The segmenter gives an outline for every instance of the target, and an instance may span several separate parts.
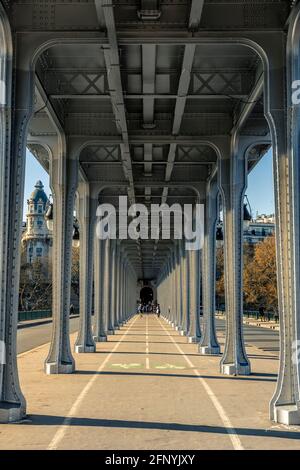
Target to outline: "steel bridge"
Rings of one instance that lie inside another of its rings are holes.
[[[300,274],[299,133],[299,106],[292,101],[293,82],[299,79],[300,6],[296,0],[238,0],[229,2],[209,0],[68,0],[1,0],[0,5],[0,228],[0,340],[6,345],[6,364],[0,365],[0,421],[4,423],[20,420],[26,416],[26,403],[20,387],[16,362],[16,343],[21,224],[24,192],[25,152],[28,147],[49,173],[54,202],[53,263],[53,335],[45,367],[46,374],[64,374],[76,371],[69,337],[69,317],[73,215],[75,199],[80,227],[80,328],[74,351],[78,353],[94,352],[97,342],[102,342],[130,318],[136,308],[137,287],[141,281],[152,286],[162,307],[162,314],[205,355],[218,355],[220,350],[215,331],[215,237],[219,197],[222,201],[225,228],[226,340],[220,366],[223,375],[251,375],[251,365],[245,349],[242,324],[242,214],[248,174],[271,146],[273,150],[276,210],[278,277],[281,341],[280,370],[276,389],[270,405],[270,419],[284,424],[300,424],[300,367],[294,351],[300,340],[299,317]],[[128,196],[130,203],[157,204],[203,203],[205,207],[205,237],[201,264],[199,251],[186,252],[179,240],[101,241],[95,237],[96,208],[101,201],[116,204],[119,196]],[[205,329],[201,331],[199,321],[200,278],[202,282]],[[92,309],[95,313],[95,322],[92,326]],[[93,282],[95,294],[92,306]]]

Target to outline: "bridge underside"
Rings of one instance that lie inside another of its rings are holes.
[[[299,395],[300,364],[293,362],[292,344],[298,340],[299,245],[298,162],[298,106],[291,102],[292,82],[298,79],[298,2],[280,1],[261,2],[256,0],[230,3],[198,0],[166,1],[130,1],[92,0],[72,3],[7,1],[0,2],[1,91],[0,254],[1,271],[0,316],[0,338],[7,347],[7,363],[1,367],[0,421],[12,421],[25,417],[25,400],[20,390],[16,365],[16,313],[20,257],[18,249],[22,213],[25,151],[27,145],[50,175],[54,202],[53,263],[53,336],[45,367],[47,374],[71,373],[76,369],[68,333],[69,316],[71,249],[75,200],[80,230],[80,328],[75,347],[77,353],[94,352],[96,342],[106,341],[135,311],[138,292],[143,282],[154,287],[163,313],[190,343],[198,343],[200,354],[219,355],[220,349],[215,330],[215,240],[220,198],[224,217],[224,236],[227,324],[225,348],[221,361],[221,373],[229,375],[249,375],[252,369],[245,350],[242,326],[242,213],[248,174],[272,145],[274,154],[274,174],[277,217],[277,252],[282,358],[277,389],[271,403],[271,419],[279,422],[300,424]],[[186,251],[184,243],[176,239],[104,241],[96,238],[96,210],[99,203],[118,204],[119,196],[127,196],[130,204],[142,204],[148,208],[153,204],[203,204],[205,224],[203,251]],[[198,312],[202,288],[205,328],[201,330]],[[91,310],[95,311],[95,323],[92,329]]]

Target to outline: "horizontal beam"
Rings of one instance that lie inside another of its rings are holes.
[[[62,99],[67,100],[85,100],[83,99],[96,101],[111,100],[111,94],[65,94],[51,94],[49,97],[54,100],[58,100]],[[191,100],[238,100],[246,98],[248,96],[245,94],[235,94],[231,95],[223,94],[202,94],[190,94],[186,95],[186,99]],[[166,100],[169,99],[176,100],[179,96],[176,94],[143,94],[139,93],[137,94],[124,94],[124,99],[143,99],[147,98],[152,99],[162,99]]]
[[[180,166],[178,165],[185,166],[189,165],[194,166],[200,166],[213,165],[217,163],[216,161],[196,161],[198,162],[191,161],[193,162],[187,161],[176,161],[175,160],[174,165]],[[80,161],[81,164],[86,165],[91,165],[95,166],[100,165],[122,165],[122,161],[93,161],[83,160],[85,161]],[[152,161],[151,164],[153,165],[157,164],[162,165],[168,165],[168,161]],[[132,165],[144,165],[146,161],[135,162],[137,161],[132,161]]]

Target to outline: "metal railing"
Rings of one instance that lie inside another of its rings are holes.
[[[18,314],[18,320],[19,322],[24,321],[29,321],[52,318],[52,311],[50,310],[42,310],[36,311],[32,310],[34,311],[19,311]],[[78,315],[79,311],[76,307],[74,310],[74,315]]]
[[[262,316],[259,311],[245,310],[243,311],[244,318],[259,320],[263,322],[271,322],[279,323],[279,316],[277,315],[273,312],[269,312],[265,311]],[[216,315],[225,315],[225,309],[220,309],[220,308],[216,310]]]

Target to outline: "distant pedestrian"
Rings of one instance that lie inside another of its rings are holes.
[[[158,304],[156,308],[156,313],[158,318],[159,318],[161,313],[160,309],[160,305]]]
[[[74,315],[75,313],[75,309],[73,304],[71,304],[70,307],[70,315]]]

